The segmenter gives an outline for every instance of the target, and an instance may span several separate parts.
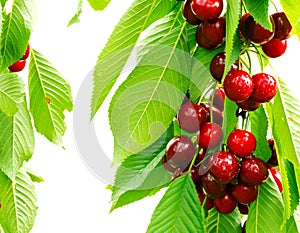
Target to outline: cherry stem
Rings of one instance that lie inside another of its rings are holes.
[[[275,9],[276,12],[280,12],[279,11],[276,4],[275,4],[273,0],[270,0],[271,3]]]
[[[258,50],[257,46],[253,45],[253,48],[254,46],[256,53],[260,56],[258,56],[261,72],[265,71],[264,70],[263,56],[262,53]]]
[[[248,58],[249,66],[246,68],[248,68],[250,75],[252,71],[252,64],[250,55],[248,50],[246,50],[247,60]]]
[[[208,87],[202,94],[199,99],[197,103],[197,105],[200,105],[205,96],[208,94],[211,89],[212,89],[213,85],[215,85],[215,83],[214,83]]]

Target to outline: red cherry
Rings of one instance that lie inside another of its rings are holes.
[[[285,53],[287,46],[287,41],[285,40],[279,40],[273,39],[268,42],[262,45],[262,49],[265,54],[269,57],[271,58],[275,58],[279,57]]]
[[[287,39],[289,38],[292,27],[285,13],[283,12],[278,12],[270,16],[274,19],[273,20],[275,25],[275,30],[274,39],[281,40]]]
[[[235,157],[231,153],[223,151],[218,151],[220,152],[215,152],[212,156],[212,166],[210,170],[215,179],[220,183],[225,184],[226,184],[230,182],[236,177],[238,173],[239,167],[238,163]]]
[[[175,168],[169,164],[169,162],[167,160],[165,154],[162,159],[162,164],[166,170],[172,173],[173,173],[178,169],[176,168]]]
[[[252,76],[254,87],[252,95],[254,100],[261,103],[268,102],[276,95],[278,87],[277,88],[277,83],[276,79],[272,76],[268,74],[264,73],[259,73]]]
[[[231,191],[232,195],[239,203],[244,204],[248,204],[256,200],[258,194],[258,190],[257,186],[251,186],[241,183],[238,184],[232,187]]]
[[[204,194],[203,189],[201,185],[197,190],[199,199],[202,206],[205,200],[206,197],[206,201],[205,206],[207,210],[208,210],[212,209],[214,205],[213,203],[213,199],[207,197],[207,199],[205,193]]]
[[[201,183],[201,177],[199,173],[199,168],[195,166],[193,166],[190,172],[190,175],[193,181],[196,186],[200,183]]]
[[[251,95],[248,99],[242,102],[237,103],[238,107],[239,107],[244,110],[247,111],[253,111],[259,108],[260,107],[260,103],[256,102]]]
[[[237,129],[233,131],[232,131],[229,136],[227,140],[228,147],[230,151],[231,152],[237,156],[242,158],[245,157],[249,156],[255,151],[256,147],[256,139],[254,135],[250,132],[245,130]]]
[[[179,135],[181,136],[176,136],[171,139],[168,143],[166,147],[166,158],[170,165],[177,168],[181,168],[183,171],[185,167],[186,168],[193,158],[196,152],[196,148],[190,138],[184,135]]]
[[[203,34],[210,43],[217,46],[221,45],[225,40],[226,25],[226,21],[225,18],[221,17],[212,23],[207,22],[203,22],[200,27],[202,28],[202,30]]]
[[[29,57],[30,51],[30,44],[28,44],[25,52],[22,58],[21,59],[21,60],[25,60]]]
[[[274,139],[269,139],[268,142],[270,148],[272,152],[272,154],[270,158],[267,162],[267,165],[270,167],[274,167],[278,166],[278,161],[277,154],[274,142]]]
[[[213,148],[219,145],[221,142],[223,136],[222,129],[218,124],[208,122],[203,125],[201,129],[197,134],[197,140],[200,147],[204,149]]]
[[[250,16],[250,13],[247,13],[243,15],[240,20],[239,27],[241,35],[242,38],[246,38],[245,33],[244,27],[244,23],[246,19],[246,18]]]
[[[193,11],[201,20],[206,21],[215,21],[220,15],[223,9],[223,1],[221,0],[191,0],[191,6]]]
[[[246,215],[248,215],[248,206],[240,203],[238,203],[238,208],[241,214]]]
[[[211,94],[210,99],[211,101],[212,99],[213,105],[213,106],[217,107],[220,111],[223,111],[224,109],[225,93],[224,89],[223,87],[219,87],[214,90],[214,93]]]
[[[269,41],[273,38],[274,34],[274,24],[273,20],[271,17],[271,21],[273,28],[271,31],[270,31],[264,28],[260,25],[254,20],[253,16],[249,15],[251,16],[246,17],[244,21],[244,27],[245,37],[249,39],[253,42],[259,44],[263,44]]]
[[[208,50],[212,50],[216,48],[219,45],[216,45],[212,43],[206,38],[202,30],[201,23],[198,28],[197,26],[196,33],[196,40],[198,45],[203,48]]]
[[[12,72],[19,72],[23,70],[26,64],[26,60],[20,60],[18,61],[17,61],[7,68]]]
[[[221,126],[222,126],[223,120],[223,115],[221,111],[221,110],[214,106],[210,107],[211,105],[210,103],[204,102],[199,105],[201,106],[209,113],[208,115],[208,119],[207,117],[208,121],[209,121],[211,117],[210,114],[212,110],[212,122],[216,123]]]
[[[231,70],[226,76],[224,82],[224,89],[227,97],[231,100],[235,102],[240,102],[244,101],[248,99],[252,93],[254,86],[251,76],[246,72],[241,70]]]
[[[279,190],[282,194],[283,191],[283,188],[281,176],[280,171],[277,170],[273,168],[268,169],[270,170],[271,174],[275,181],[277,185]]]
[[[268,177],[268,171],[264,161],[258,158],[253,157],[251,158],[247,158],[243,159],[240,163],[240,173],[239,173],[241,181],[246,184],[255,186],[258,185],[262,184]]]
[[[235,207],[236,209],[237,202],[232,195],[228,192],[223,196],[219,198],[217,198],[213,200],[215,207],[217,211],[223,214],[228,214],[234,211]]]
[[[189,24],[194,25],[199,25],[202,21],[196,16],[192,10],[190,2],[190,0],[187,0],[184,4],[182,13],[184,18]]]
[[[202,176],[201,179],[203,187],[208,196],[214,198],[218,197],[223,196],[226,190],[226,186],[225,184],[221,184],[217,182],[215,178],[214,178],[210,172],[208,172]]]

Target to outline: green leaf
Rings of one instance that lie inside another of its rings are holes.
[[[152,216],[150,224],[147,230],[147,233],[182,233],[201,232],[205,232],[204,227],[204,213],[202,208],[200,208],[200,204],[197,192],[196,191],[195,186],[189,174],[185,174],[172,182],[167,191],[159,203],[154,212]]]
[[[212,209],[208,212],[208,216],[206,219],[206,223],[207,233],[212,233],[237,232],[241,232],[242,227],[241,226],[241,216],[237,208],[231,213],[229,214],[222,214],[218,212],[214,207],[213,209]]]
[[[250,206],[246,228],[246,232],[257,233],[278,233],[282,232],[280,228],[283,220],[283,207],[284,209],[282,198],[276,185],[272,179],[268,179],[267,181],[258,187],[258,194],[257,198],[254,202],[250,204]]]
[[[293,215],[288,221],[286,225],[285,232],[287,233],[300,232],[300,227],[297,226],[297,222],[296,221],[298,220],[299,223],[299,219],[297,219],[296,220],[296,216],[294,217]]]
[[[17,173],[24,161],[28,161],[31,157],[33,153],[34,149],[34,135],[30,117],[28,111],[25,99],[22,104],[18,104],[19,110],[14,116],[10,117],[0,111],[0,168],[10,179],[14,180]]]
[[[29,78],[30,110],[34,119],[35,128],[50,141],[56,143],[60,143],[66,129],[66,126],[64,120],[64,109],[71,111],[73,107],[70,84],[62,78],[59,73],[44,56],[35,50],[31,51]]]
[[[42,176],[40,175],[30,167],[29,167],[27,163],[24,163],[23,167],[26,171],[26,172],[29,176],[32,182],[40,183],[44,182],[44,180]]]
[[[300,11],[300,0],[280,0],[281,6],[282,4],[283,9],[287,16],[293,28],[292,33],[295,33],[300,41],[300,15],[298,14]]]
[[[268,30],[272,30],[272,25],[270,21],[269,14],[269,0],[244,0],[246,7],[249,12],[253,17],[256,22]]]
[[[35,5],[34,0],[12,0],[12,9],[10,13],[3,18],[4,22],[2,30],[1,38],[0,57],[2,57],[0,64],[0,71],[6,68],[22,57],[25,52],[29,39],[32,29],[34,18],[35,10]]]
[[[18,110],[18,104],[20,104],[24,99],[24,84],[22,80],[18,75],[12,73],[8,73],[6,74],[1,74],[0,77],[0,110],[7,115],[10,116],[14,115]]]
[[[176,1],[154,0],[136,0],[123,16],[114,30],[99,57],[94,72],[94,85],[91,106],[91,118],[93,118],[112,88],[125,65],[133,49],[137,42],[140,35],[150,24],[168,14],[174,7],[177,3]]]
[[[300,231],[300,205],[298,205],[298,207],[294,214],[295,223],[299,233]]]
[[[185,23],[170,32],[160,42],[160,44],[153,45],[148,51],[138,65],[132,72],[124,83],[118,89],[112,99],[109,111],[110,113],[110,124],[115,139],[122,148],[129,153],[134,154],[146,148],[157,140],[168,128],[180,106],[187,90],[189,81],[183,74],[188,73],[189,67],[190,56],[188,52],[185,35]],[[124,156],[117,155],[117,157],[125,159]]]
[[[238,108],[235,102],[232,101],[226,97],[225,99],[224,110],[224,115],[222,127],[224,136],[224,143],[226,142],[229,135],[233,130],[237,127],[238,119],[236,116],[236,111]]]
[[[69,27],[74,24],[77,23],[81,22],[80,21],[80,19],[79,19],[82,13],[82,10],[83,0],[79,0],[78,3],[77,9],[75,14],[71,19],[68,24],[67,27]]]
[[[0,224],[5,232],[10,233],[29,233],[33,226],[37,211],[37,205],[36,207],[37,198],[34,187],[30,178],[24,169],[20,169],[16,177],[15,183],[13,182],[6,176],[0,171],[0,201],[1,205],[0,214]]]
[[[268,121],[267,116],[263,107],[264,106],[259,106],[261,107],[256,110],[257,111],[249,112],[251,125],[251,132],[255,135],[256,139],[256,149],[254,153],[256,157],[257,157],[267,162],[271,156],[271,152],[267,139],[267,133],[269,124]]]
[[[2,9],[4,7],[7,1],[8,0],[2,0],[0,1],[1,3]],[[1,12],[2,12],[2,11],[1,10]],[[1,17],[1,16],[0,15],[0,17]]]
[[[294,97],[283,81],[279,77],[278,82],[279,88],[277,94],[274,99],[274,103],[272,105],[272,112],[271,114],[273,123],[272,128],[273,135],[276,142],[277,148],[278,153],[284,158],[292,162],[296,168],[300,168],[300,140],[299,136],[300,120],[300,115],[299,110],[300,108],[298,100]]]
[[[112,0],[88,0],[89,3],[93,9],[97,11],[99,10],[101,11],[105,9],[111,1]]]

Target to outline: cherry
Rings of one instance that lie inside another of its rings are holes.
[[[198,28],[197,26],[196,33],[196,40],[199,46],[203,48],[208,50],[212,50],[216,48],[218,46],[214,44],[206,38],[202,30],[202,28],[200,24]]]
[[[239,25],[240,33],[242,38],[246,38],[245,34],[244,25],[246,18],[250,16],[250,13],[247,13],[245,14],[241,17]]]
[[[242,102],[237,103],[238,107],[239,107],[244,110],[247,111],[253,111],[259,108],[260,107],[260,103],[256,102],[251,95],[248,99]]]
[[[278,87],[277,88],[277,83],[276,79],[272,76],[268,74],[264,73],[259,73],[252,76],[254,87],[252,95],[254,100],[261,103],[268,102],[276,95]]]
[[[246,215],[248,215],[248,206],[240,203],[238,203],[238,208],[241,214]]]
[[[202,149],[199,151],[199,152],[195,162],[195,164],[197,164],[203,161],[204,158],[206,153],[206,150]]]
[[[240,70],[231,70],[226,76],[224,82],[224,89],[227,97],[231,100],[235,102],[241,102],[247,100],[250,96],[254,88],[254,85],[251,77],[247,72]]]
[[[166,170],[172,173],[176,173],[175,172],[177,168],[175,168],[169,164],[169,162],[167,160],[165,154],[162,159],[162,164]]]
[[[221,126],[222,126],[223,120],[223,115],[221,111],[221,110],[214,106],[211,107],[211,104],[206,102],[204,102],[199,105],[201,106],[206,109],[206,110],[209,114],[208,115],[208,119],[209,121],[211,117],[210,114],[212,110],[212,122],[216,123]]]
[[[202,206],[205,200],[205,197],[206,199],[205,206],[207,210],[208,210],[212,209],[214,205],[213,203],[213,199],[206,197],[205,193],[204,194],[203,189],[201,185],[197,190],[199,199]]]
[[[237,176],[239,168],[238,162],[235,157],[231,153],[223,151],[218,151],[220,152],[215,152],[212,156],[212,165],[210,170],[215,179],[220,183],[225,184],[229,183],[230,182]]]
[[[273,168],[268,169],[270,170],[271,174],[275,181],[277,185],[279,190],[282,194],[283,191],[283,188],[281,176],[280,171],[277,170]]]
[[[184,4],[182,13],[184,18],[189,24],[194,25],[199,25],[202,21],[196,16],[192,10],[190,2],[190,0],[187,0]]]
[[[221,0],[191,0],[191,6],[193,11],[201,20],[206,21],[215,21],[220,15],[223,9],[223,1]]]
[[[211,93],[210,100],[212,100],[213,104],[213,106],[217,107],[220,111],[223,111],[224,109],[225,93],[224,89],[223,87],[220,87],[216,88],[212,94]]]
[[[267,42],[273,38],[274,34],[274,23],[272,17],[269,19],[271,19],[272,27],[273,27],[272,31],[270,31],[264,28],[260,25],[254,20],[253,16],[249,15],[251,16],[246,17],[244,21],[244,29],[245,37],[249,39],[253,42],[259,44],[263,44]]]
[[[212,197],[213,198],[219,197],[223,195],[225,195],[224,194],[226,190],[226,186],[225,184],[221,184],[216,181],[216,180],[210,172],[208,172],[202,176],[201,179],[203,187],[208,196]]]
[[[190,175],[193,181],[196,186],[201,182],[201,177],[199,173],[199,168],[195,166],[193,166],[190,172]]]
[[[26,50],[22,58],[21,59],[21,60],[25,60],[29,57],[30,51],[30,44],[28,44],[26,48]]]
[[[204,149],[213,148],[219,145],[221,141],[223,136],[222,129],[219,124],[208,122],[204,124],[201,129],[197,134],[197,140],[200,147]]]
[[[234,211],[235,207],[236,209],[237,202],[234,198],[230,193],[231,192],[227,192],[224,196],[217,198],[216,197],[213,201],[215,207],[217,211],[223,214],[228,214]]]
[[[268,177],[268,172],[267,168],[265,164],[261,159],[253,157],[249,158],[247,158],[243,159],[240,163],[240,173],[239,173],[241,181],[246,184],[255,186],[258,185],[262,184]]]
[[[270,167],[274,167],[278,166],[278,161],[276,149],[274,143],[274,139],[269,139],[268,142],[270,148],[272,152],[272,154],[270,158],[267,162],[267,165]]]
[[[262,45],[262,49],[267,56],[271,58],[275,58],[279,57],[285,53],[287,46],[287,41],[285,40],[279,40],[273,39],[268,42]]]
[[[256,139],[254,135],[250,132],[245,130],[237,129],[233,131],[232,131],[228,137],[227,141],[228,147],[230,151],[231,152],[237,156],[242,158],[245,157],[249,156],[255,151],[256,147]]]
[[[283,12],[278,12],[271,15],[271,16],[273,19],[275,26],[275,31],[274,38],[278,40],[283,40],[289,38],[292,27],[285,13]]]
[[[203,22],[200,27],[202,28],[202,30],[203,34],[210,43],[215,45],[218,46],[222,44],[225,40],[226,25],[226,21],[225,18],[221,17],[212,23],[207,22]]]
[[[199,131],[201,125],[203,125],[206,121],[208,117],[208,112],[202,107],[191,102],[186,102],[188,103],[183,104],[180,109],[178,113],[178,121],[180,128],[187,132],[194,133],[198,131]]]
[[[26,64],[26,60],[20,60],[15,62],[10,66],[7,68],[12,72],[19,72],[23,70]]]
[[[258,194],[258,190],[257,186],[251,186],[241,183],[238,184],[232,187],[231,191],[232,195],[239,203],[244,204],[248,204],[256,200]]]
[[[168,143],[166,147],[166,158],[170,165],[177,168],[182,168],[182,170],[187,167],[193,158],[196,152],[196,148],[190,138],[184,135],[179,135],[181,136],[176,136],[171,139]]]

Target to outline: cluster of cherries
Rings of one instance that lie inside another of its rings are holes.
[[[30,52],[30,44],[28,44],[26,50],[24,54],[19,61],[14,62],[11,66],[10,66],[7,68],[11,71],[9,72],[19,72],[23,70],[26,64],[26,61],[29,56]]]

